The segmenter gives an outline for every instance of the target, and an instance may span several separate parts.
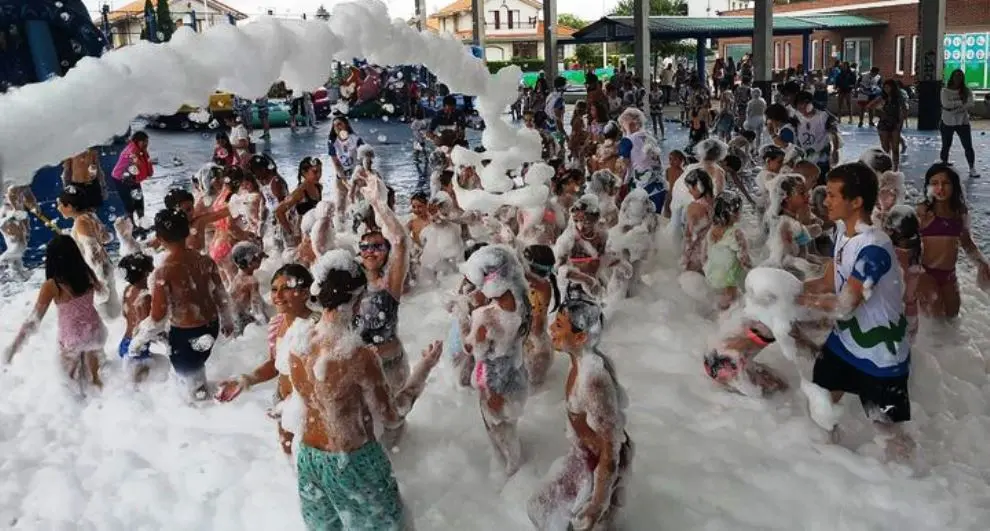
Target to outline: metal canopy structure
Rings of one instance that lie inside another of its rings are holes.
[[[742,37],[752,36],[755,29],[754,17],[696,17],[674,16],[649,16],[649,28],[651,40],[668,41],[673,40]],[[832,15],[782,16],[773,16],[773,34],[783,36],[807,35],[815,31],[860,28],[874,28],[886,26],[889,22],[857,15],[836,14]],[[634,17],[611,16],[604,17],[580,30],[567,39],[559,39],[558,42],[579,44],[609,42],[634,42]]]

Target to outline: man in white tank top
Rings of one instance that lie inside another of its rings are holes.
[[[802,91],[795,98],[795,108],[800,112],[800,120],[796,137],[796,144],[805,151],[806,159],[817,164],[824,176],[832,166],[837,163],[840,146],[838,131],[838,122],[835,116],[826,111],[819,110],[814,107],[813,96],[810,92]]]

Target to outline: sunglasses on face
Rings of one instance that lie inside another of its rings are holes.
[[[361,253],[376,252],[384,252],[388,250],[387,244],[381,243],[359,243],[359,249]]]

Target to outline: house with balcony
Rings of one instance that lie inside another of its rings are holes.
[[[485,12],[484,21],[485,49],[486,59],[492,61],[506,61],[516,59],[544,59],[544,26],[542,3],[534,0],[485,0],[484,5]],[[445,33],[454,35],[466,43],[471,42],[473,36],[471,0],[457,0],[430,16],[427,22],[427,28],[438,33]],[[557,57],[561,60],[575,56],[575,45],[560,43],[557,48]],[[575,28],[557,26],[556,30],[558,39],[566,39],[576,32]]]
[[[230,24],[231,20],[240,21],[248,18],[246,14],[216,0],[196,0],[182,1],[170,0],[169,5],[170,11],[176,27],[187,25],[193,25],[193,16],[195,16],[195,26],[199,31],[220,24]],[[114,48],[135,43],[140,40],[145,25],[144,14],[145,0],[136,0],[130,3],[109,12],[108,17],[111,30],[111,43]],[[158,0],[152,0],[152,4],[157,8]]]

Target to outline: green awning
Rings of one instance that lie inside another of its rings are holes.
[[[753,17],[730,16],[708,17],[664,16],[650,16],[649,21],[651,40],[666,41],[696,38],[723,38],[752,36],[755,26]],[[773,34],[780,36],[809,34],[815,31],[838,29],[882,27],[887,25],[887,21],[862,16],[839,13],[840,14],[800,16],[773,16]],[[625,42],[634,40],[634,17],[618,16],[611,16],[602,18],[577,32],[568,39],[558,39],[558,42],[584,43],[603,42]]]

